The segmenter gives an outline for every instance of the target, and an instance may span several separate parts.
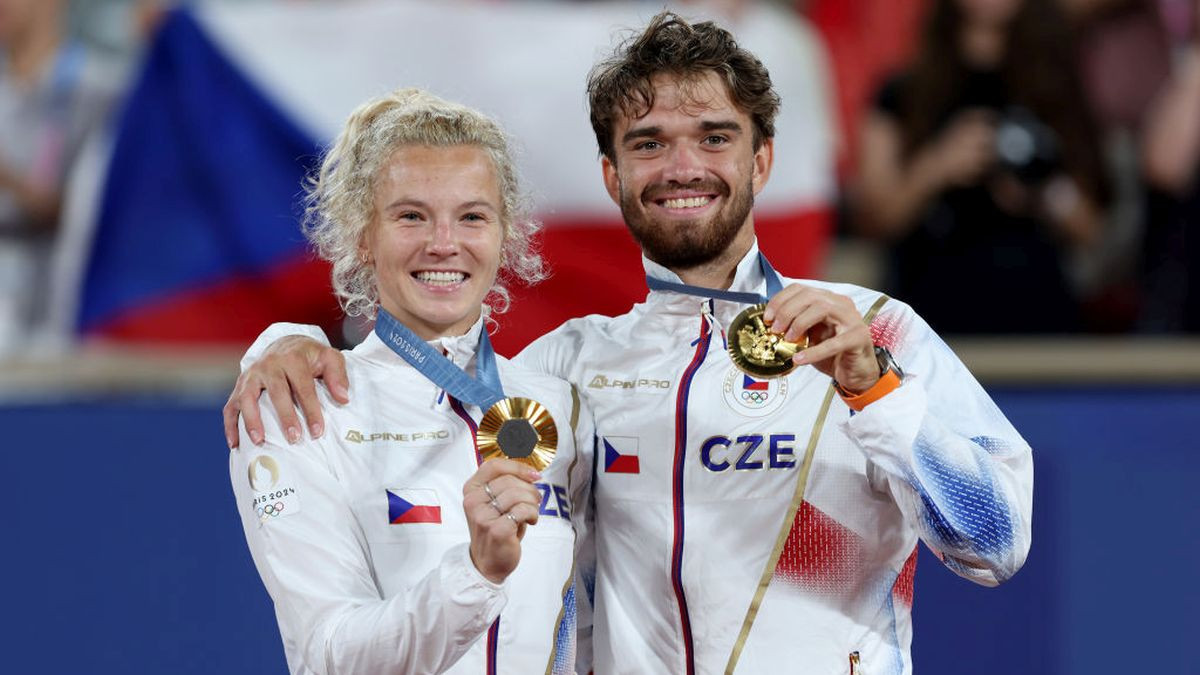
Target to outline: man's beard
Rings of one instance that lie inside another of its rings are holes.
[[[673,227],[665,227],[655,221],[641,207],[643,202],[652,203],[651,193],[656,186],[648,186],[639,197],[635,197],[622,185],[620,191],[620,206],[626,225],[646,256],[651,260],[672,270],[688,270],[712,262],[728,249],[738,234],[752,209],[754,198],[751,182],[748,178],[744,189],[733,194],[726,183],[710,184],[700,187],[706,191],[716,192],[727,200],[725,207],[710,217],[712,221],[673,221]]]

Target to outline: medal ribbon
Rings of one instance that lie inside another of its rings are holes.
[[[378,313],[374,331],[389,348],[429,380],[460,401],[474,405],[486,410],[499,401],[505,398],[496,364],[494,352],[485,327],[481,329],[476,355],[476,376],[472,377],[380,307]]]
[[[748,292],[738,292],[707,288],[664,280],[647,275],[646,280],[647,286],[652,290],[675,292],[705,298],[710,298],[746,304],[757,304],[766,302],[782,289],[782,283],[778,274],[760,251],[758,258],[759,265],[766,282],[766,295]]]

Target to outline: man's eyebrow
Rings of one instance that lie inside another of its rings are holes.
[[[742,125],[734,119],[726,120],[705,120],[700,122],[699,127],[701,131],[706,132],[723,130],[738,133],[744,132]],[[621,142],[624,144],[639,138],[653,138],[659,136],[663,131],[661,126],[652,125],[631,129],[623,135]]]
[[[701,122],[700,127],[702,131],[710,131],[723,130],[741,133],[743,130],[741,125],[735,120],[706,120]]]
[[[629,141],[640,138],[655,137],[662,133],[662,126],[646,126],[632,129],[625,133],[622,139],[622,144],[628,143]]]

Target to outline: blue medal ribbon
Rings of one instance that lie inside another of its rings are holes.
[[[758,256],[759,265],[766,282],[766,295],[748,292],[736,292],[702,287],[658,279],[647,275],[646,280],[648,287],[652,290],[676,292],[699,297],[716,299],[747,304],[757,304],[766,302],[782,289],[782,281],[761,250]]]
[[[374,331],[390,349],[429,380],[460,401],[474,405],[486,411],[505,397],[496,364],[494,352],[485,327],[481,329],[476,355],[476,376],[472,377],[387,312],[380,306]]]

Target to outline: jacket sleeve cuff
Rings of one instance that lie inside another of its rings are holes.
[[[842,430],[866,453],[867,457],[889,472],[898,475],[906,476],[911,465],[911,449],[920,429],[928,404],[926,394],[917,376],[908,375],[903,386],[897,387],[848,419],[840,423]]]
[[[507,602],[506,585],[494,583],[482,575],[476,568],[470,557],[468,544],[464,543],[453,547],[447,551],[443,558],[440,568],[441,584],[448,602],[476,615],[474,628],[480,633],[497,618]]]

